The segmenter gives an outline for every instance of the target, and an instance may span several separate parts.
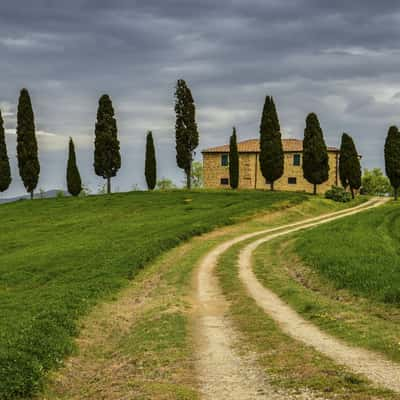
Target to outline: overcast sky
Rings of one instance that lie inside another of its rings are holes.
[[[389,125],[400,123],[400,2],[396,0],[337,0],[332,2],[316,0],[112,0],[34,0],[0,1],[0,106],[6,126],[8,150],[13,169],[13,184],[0,198],[24,192],[16,167],[15,146],[16,104],[21,87],[29,88],[35,113],[42,171],[38,187],[45,189],[64,188],[67,142],[69,135],[74,138],[78,152],[78,161],[84,183],[94,190],[103,183],[93,172],[93,134],[98,98],[105,92],[111,96],[116,111],[122,152],[122,167],[112,186],[122,191],[130,190],[134,184],[144,187],[144,147],[146,130],[152,130],[156,141],[159,177],[168,177],[180,183],[184,177],[175,164],[173,95],[176,80],[182,78],[187,81],[196,102],[200,141],[198,159],[202,148],[226,143],[235,124],[240,140],[258,137],[260,115],[265,95],[275,96],[284,137],[302,138],[306,113],[317,112],[328,145],[338,145],[343,130],[352,135],[363,158],[363,167],[383,167],[383,144]]]

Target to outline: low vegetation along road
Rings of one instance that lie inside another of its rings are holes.
[[[36,280],[13,286],[19,267],[6,274],[2,263],[4,281],[8,280],[8,298],[23,307],[23,293],[30,293],[31,307],[20,314],[19,325],[15,325],[12,313],[7,314],[7,303],[3,302],[2,340],[12,345],[18,361],[34,367],[45,354],[42,376],[33,375],[34,369],[17,369],[18,374],[8,367],[9,353],[0,350],[0,374],[8,370],[7,381],[0,382],[1,398],[27,398],[33,394],[43,400],[70,399],[181,399],[269,399],[400,400],[400,318],[398,288],[398,206],[383,199],[357,199],[350,204],[339,204],[321,198],[296,194],[249,194],[177,193],[171,194],[117,196],[113,207],[106,212],[115,215],[107,228],[122,240],[117,249],[101,247],[104,267],[115,289],[99,273],[94,259],[87,259],[84,268],[79,263],[81,248],[76,236],[97,246],[95,225],[103,222],[104,203],[109,199],[86,199],[77,204],[69,199],[35,204],[36,209],[31,218],[40,218],[41,212],[56,209],[51,224],[64,225],[77,207],[82,207],[79,231],[64,229],[62,244],[69,234],[76,241],[63,248],[63,268],[58,264],[41,266],[41,262],[52,254],[62,261],[44,241],[37,242],[33,248],[37,255],[32,261],[36,269]],[[153,239],[164,240],[165,253],[153,252],[145,268],[134,265],[135,279],[127,280],[127,262],[144,251]],[[12,336],[13,329],[32,320],[42,304],[46,304],[53,329],[47,330],[45,325],[29,325],[29,344],[22,341],[27,336]],[[90,301],[78,314],[68,313],[68,323],[75,326],[70,335],[57,336],[67,320],[56,317],[59,311],[64,316],[65,308],[56,308],[71,301],[70,297]],[[0,255],[4,260],[25,259],[27,249],[16,235],[7,245],[14,256]],[[136,232],[148,232],[146,213],[159,220],[150,219],[150,227],[157,233],[163,224],[162,237],[147,237],[135,244]],[[56,369],[50,356],[68,354],[60,344],[76,350]],[[211,224],[219,229],[193,238],[175,247],[177,234],[182,231],[182,239],[210,229]],[[25,205],[8,205],[9,225],[18,220],[13,210],[23,211]],[[77,286],[71,273],[86,279],[86,285]],[[87,292],[88,283],[93,288],[103,285],[107,292]],[[238,212],[236,221],[229,221],[222,215],[231,216],[230,208]],[[52,230],[50,225],[41,233],[51,241]],[[218,214],[205,206],[208,201],[217,204]],[[131,210],[136,218],[126,225],[126,213]],[[182,220],[175,219],[171,209],[180,209]],[[252,204],[252,216],[242,206],[246,201]],[[99,210],[98,221],[89,210],[94,207]],[[79,332],[73,348],[70,343],[74,332]],[[21,273],[33,268],[20,265]],[[36,390],[26,391],[28,381]],[[236,222],[231,226],[217,227],[227,222]],[[318,248],[306,247],[318,241]],[[60,216],[60,206],[67,219]],[[50,269],[57,279],[48,274]]]

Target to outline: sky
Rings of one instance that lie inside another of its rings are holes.
[[[346,132],[353,137],[365,168],[383,167],[383,145],[389,126],[400,122],[400,2],[396,0],[337,0],[332,2],[316,0],[112,0],[34,0],[0,1],[0,107],[5,123],[8,151],[12,167],[13,181],[10,189],[0,195],[4,198],[24,193],[16,163],[16,105],[21,87],[28,88],[33,103],[39,148],[41,171],[38,189],[64,189],[68,137],[73,137],[77,150],[77,158],[84,184],[96,193],[104,181],[93,173],[94,126],[99,96],[109,93],[115,109],[121,146],[122,166],[113,183],[114,190],[123,191],[144,187],[144,152],[146,131],[152,130],[156,144],[159,177],[169,178],[181,185],[184,173],[176,166],[174,135],[174,89],[177,79],[185,79],[195,99],[200,140],[196,158],[201,161],[201,149],[227,143],[234,125],[240,140],[258,137],[261,112],[266,95],[272,95],[277,106],[283,137],[302,138],[307,113],[315,112],[318,116],[328,145],[339,146],[341,133]]]

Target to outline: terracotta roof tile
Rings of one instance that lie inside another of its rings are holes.
[[[250,139],[238,143],[238,153],[257,153],[260,151],[259,146],[259,139]],[[282,139],[283,149],[286,152],[301,152],[303,149],[303,141],[299,139]],[[202,153],[229,153],[229,145],[224,145],[220,146],[214,147],[203,150]],[[339,150],[335,147],[328,147],[328,151],[339,152]]]

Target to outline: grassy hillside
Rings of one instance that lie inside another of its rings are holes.
[[[72,350],[71,337],[76,334],[76,320],[100,299],[109,296],[129,282],[140,268],[166,250],[191,237],[257,212],[279,206],[282,202],[296,204],[306,199],[307,195],[291,193],[245,192],[190,192],[179,191],[167,193],[159,192],[152,193],[138,192],[76,199],[66,198],[49,200],[27,201],[0,206],[0,219],[2,223],[0,236],[0,398],[10,398],[30,394],[37,388],[44,373],[61,362],[63,357]]]
[[[305,262],[334,284],[337,289],[347,289],[354,294],[382,302],[400,305],[400,204],[390,203],[389,205],[316,228],[303,233],[299,236],[295,246],[297,252]]]

